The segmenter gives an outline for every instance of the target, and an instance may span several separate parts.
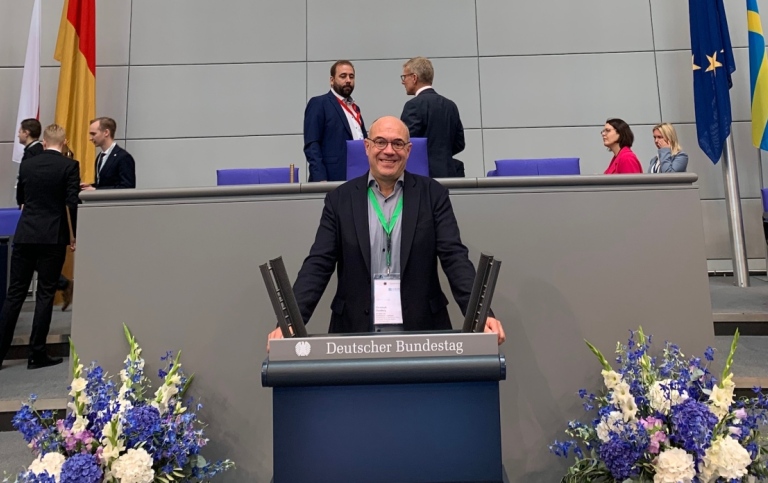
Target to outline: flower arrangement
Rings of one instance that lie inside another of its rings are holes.
[[[761,433],[761,426],[768,421],[768,401],[759,388],[754,388],[755,397],[735,399],[731,368],[739,337],[738,330],[734,337],[720,379],[710,372],[709,365],[714,359],[714,350],[710,347],[705,351],[703,360],[698,357],[686,358],[677,345],[666,342],[662,353],[655,357],[650,354],[651,336],[646,337],[641,328],[631,334],[627,345],[617,344],[616,363],[621,367],[615,371],[608,361],[594,345],[586,343],[602,365],[602,374],[605,387],[598,396],[581,389],[579,395],[587,412],[598,415],[589,423],[570,421],[565,431],[572,439],[550,445],[550,452],[565,458],[575,457],[575,461],[562,479],[562,483],[591,482],[717,483],[752,482],[768,477],[766,438]]]
[[[71,341],[70,345],[73,364],[73,379],[69,391],[68,416],[58,420],[52,411],[36,411],[34,394],[13,418],[13,425],[23,436],[36,456],[28,470],[16,476],[16,483],[145,483],[196,482],[205,481],[233,467],[232,460],[209,462],[199,453],[208,441],[204,436],[202,426],[195,413],[203,406],[190,407],[191,401],[184,401],[186,392],[193,378],[185,376],[181,370],[180,353],[174,358],[170,352],[161,358],[167,366],[158,372],[162,382],[152,396],[150,384],[144,374],[144,362],[140,348],[128,328],[123,327],[130,349],[117,383],[94,363],[84,369]]]

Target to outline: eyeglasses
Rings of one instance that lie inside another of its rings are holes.
[[[602,135],[605,135],[615,131],[611,129],[612,130],[604,129],[600,131],[601,136]]]
[[[391,144],[392,148],[396,151],[402,151],[406,146],[412,144],[409,142],[407,142],[400,139],[396,139],[392,141],[388,141],[383,138],[379,137],[374,139],[367,138],[368,141],[372,142],[375,147],[380,150],[383,150],[387,148],[387,146]]]
[[[405,78],[412,75],[417,75],[413,73],[408,73],[410,74],[404,74],[400,76],[401,80],[401,82],[404,82]]]

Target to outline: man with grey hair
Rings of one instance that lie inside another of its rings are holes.
[[[401,118],[408,128],[411,137],[426,137],[430,177],[436,178],[459,177],[464,170],[460,162],[452,157],[465,149],[465,141],[463,127],[457,106],[454,102],[437,93],[432,86],[434,71],[431,61],[423,57],[416,57],[407,61],[403,66],[401,81],[408,95],[416,96],[405,104]]]

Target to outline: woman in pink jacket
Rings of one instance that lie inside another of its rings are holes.
[[[604,174],[638,174],[643,172],[641,165],[638,159],[631,149],[634,140],[634,136],[628,124],[624,121],[620,119],[615,118],[607,120],[603,130],[601,132],[604,144],[614,155],[609,165]]]

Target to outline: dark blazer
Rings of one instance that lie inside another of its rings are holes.
[[[406,172],[404,177],[402,223],[401,260],[401,303],[405,330],[448,330],[452,328],[447,309],[448,301],[441,289],[438,277],[437,263],[439,259],[449,281],[454,298],[464,314],[467,308],[476,271],[468,258],[468,251],[461,241],[457,223],[446,188],[431,179]],[[373,320],[370,313],[371,306],[370,239],[369,235],[367,189],[368,174],[349,181],[327,194],[321,219],[314,243],[299,272],[293,288],[304,322],[308,322],[335,270],[338,278],[337,291],[331,305],[330,333],[369,332],[373,330]]]
[[[463,129],[458,109],[454,102],[437,93],[433,88],[427,88],[405,104],[401,118],[408,128],[411,137],[427,137],[427,143],[430,178],[457,177],[457,171],[452,157],[465,149],[465,141]]]
[[[123,189],[136,187],[135,162],[132,156],[124,149],[117,145],[115,145],[107,160],[105,160],[101,170],[98,174],[97,181],[93,186],[98,189]],[[98,155],[97,157],[96,168],[98,168]]]
[[[69,206],[73,231],[76,231],[78,196],[80,189],[79,163],[66,157],[54,150],[46,150],[41,154],[21,162],[16,194],[17,202],[23,209],[14,236],[14,243],[59,244],[70,244],[66,210]]]
[[[311,98],[306,107],[304,117],[304,152],[308,163],[309,181],[346,181],[346,169],[347,155],[346,140],[352,140],[352,132],[344,111],[333,92],[329,90],[327,94]],[[363,136],[368,137],[363,120],[362,125]]]
[[[22,161],[38,155],[44,153],[44,148],[41,141],[33,143],[28,144],[30,145],[25,146],[23,154]]]

